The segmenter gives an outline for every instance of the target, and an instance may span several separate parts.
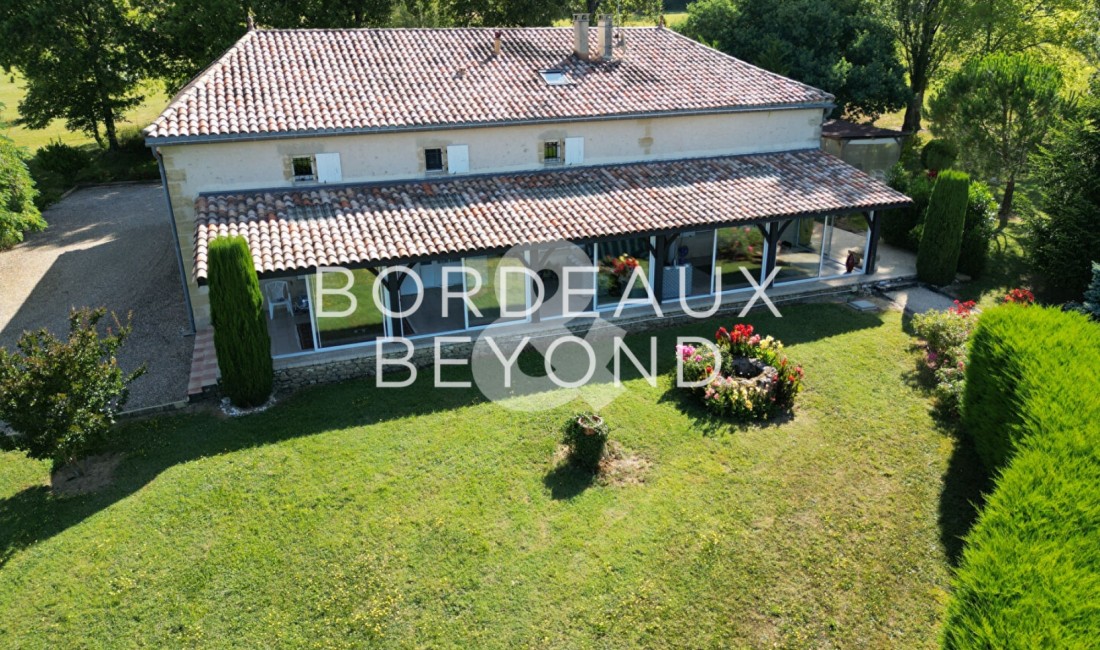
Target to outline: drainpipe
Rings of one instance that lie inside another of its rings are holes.
[[[184,336],[194,336],[196,332],[196,325],[182,252],[169,190],[162,156],[157,147],[153,146],[153,153],[158,162],[158,166],[167,204],[179,274],[185,298],[190,328],[190,333]]]

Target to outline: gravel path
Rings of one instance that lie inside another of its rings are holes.
[[[185,400],[194,337],[184,336],[189,327],[164,194],[160,186],[144,184],[89,187],[77,191],[46,211],[47,231],[29,235],[26,241],[11,250],[0,252],[0,346],[11,348],[24,330],[45,327],[60,335],[67,333],[67,315],[71,306],[107,307],[123,318],[132,310],[134,330],[120,354],[120,364],[128,370],[146,362],[148,373],[133,384],[127,410]]]

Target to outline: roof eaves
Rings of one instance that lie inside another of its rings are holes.
[[[727,114],[781,110],[832,109],[836,105],[831,101],[812,102],[723,107],[719,108],[613,114],[589,116],[577,116],[484,122],[449,123],[404,126],[257,132],[179,136],[146,136],[146,145],[151,147],[175,144],[191,144],[221,142],[232,142],[332,136],[361,135],[383,133],[416,132],[529,125],[672,117]]]

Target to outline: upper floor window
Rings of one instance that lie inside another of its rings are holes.
[[[430,173],[435,172],[444,172],[444,165],[443,152],[441,148],[429,148],[425,150],[425,170]]]
[[[296,156],[291,159],[293,181],[298,182],[309,182],[316,181],[317,177],[315,160],[313,156]]]
[[[311,155],[300,155],[291,157],[291,179],[297,183],[338,183],[343,181],[340,154],[333,152],[331,153],[318,153]]]
[[[557,140],[543,142],[543,162],[550,164],[563,162],[561,155],[562,151],[561,142]]]

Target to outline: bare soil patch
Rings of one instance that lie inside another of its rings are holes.
[[[114,471],[121,461],[123,456],[119,453],[108,453],[89,457],[63,467],[54,472],[51,477],[51,488],[54,493],[60,496],[72,496],[86,494],[98,491],[111,483]]]

